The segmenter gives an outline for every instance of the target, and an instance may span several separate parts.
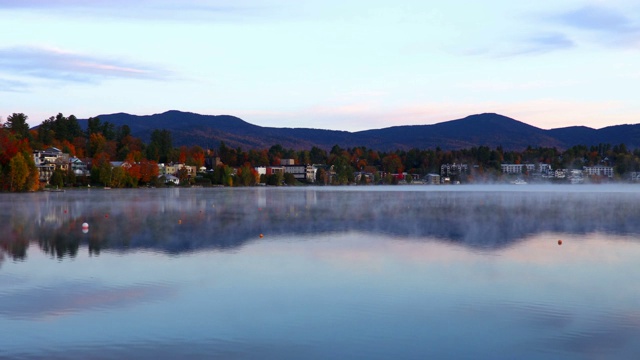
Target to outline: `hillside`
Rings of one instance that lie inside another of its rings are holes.
[[[217,148],[222,140],[228,147],[248,149],[264,149],[278,143],[286,148],[301,149],[309,149],[313,146],[329,149],[334,145],[345,147],[363,146],[383,151],[416,148],[434,148],[439,147],[446,150],[469,148],[475,146],[502,147],[509,150],[520,150],[530,146],[555,147],[559,149],[565,149],[577,144],[594,145],[601,143],[619,144],[624,142],[628,148],[640,148],[640,125],[619,125],[596,130],[588,127],[572,127],[544,130],[502,115],[491,113],[473,115],[460,119],[442,122],[431,125],[400,126],[355,132],[302,128],[285,128],[263,127],[251,124],[239,118],[228,115],[203,115],[175,110],[153,115],[139,116],[121,113],[98,116],[102,122],[107,121],[117,126],[128,125],[133,135],[149,142],[152,131],[156,129],[165,129],[171,131],[175,146],[188,145],[198,145],[205,148]],[[86,127],[87,120],[80,120],[81,126]]]

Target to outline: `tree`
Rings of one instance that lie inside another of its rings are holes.
[[[400,173],[404,171],[403,165],[401,160],[397,154],[390,154],[382,159],[383,169],[385,172],[392,173]]]
[[[7,121],[5,125],[12,132],[13,132],[18,139],[27,139],[31,140],[31,135],[29,131],[29,126],[27,122],[28,117],[22,113],[14,113],[7,117]]]
[[[233,169],[228,166],[224,164],[219,164],[215,169],[213,173],[212,182],[214,184],[229,186],[233,185],[232,173]]]
[[[329,177],[324,167],[319,167],[316,173],[316,182],[317,184],[326,185],[329,183]]]
[[[56,118],[50,117],[52,118],[47,119],[42,122],[38,128],[37,133],[37,140],[44,146],[50,145],[54,139],[55,133],[53,129],[53,123]]]
[[[73,142],[76,137],[81,137],[83,133],[77,119],[74,115],[70,115],[67,119],[62,113],[58,113],[55,117],[50,117],[48,120],[48,130],[53,131],[53,136],[55,140],[61,141],[65,140],[69,142]]]
[[[187,164],[195,166],[199,169],[200,167],[204,166],[205,159],[205,155],[204,151],[201,147],[196,145],[197,146],[192,146],[189,150],[189,155],[187,159]]]
[[[238,169],[236,177],[237,179],[237,184],[243,186],[253,186],[257,184],[259,180],[259,175],[256,170],[252,167],[250,163],[246,162],[242,167]]]
[[[185,164],[187,161],[187,154],[188,150],[186,146],[185,147],[184,145],[180,147],[179,152],[179,158],[178,163],[183,164]]]
[[[89,145],[88,156],[93,157],[100,153],[105,152],[106,144],[106,140],[104,136],[100,133],[91,133],[89,141]]]
[[[295,185],[297,184],[297,180],[293,174],[289,173],[285,173],[284,176],[284,180],[285,184],[290,185]]]
[[[267,185],[278,186],[282,185],[284,181],[284,176],[282,172],[277,172],[266,176],[266,181],[265,181]]]
[[[58,168],[59,169],[55,169],[50,179],[49,180],[49,184],[58,188],[62,188],[64,185],[64,174],[62,170]]]
[[[92,134],[95,134],[102,133],[102,129],[101,122],[99,118],[89,118],[88,121],[87,126],[87,130],[86,134],[88,139]]]
[[[70,167],[67,172],[65,180],[65,183],[68,185],[73,185],[76,183],[77,179],[76,175],[72,168]]]
[[[327,160],[327,155],[326,151],[314,146],[313,146],[309,154],[311,164],[325,164]]]
[[[161,163],[166,163],[169,159],[172,154],[173,150],[172,139],[171,132],[165,129],[160,130],[154,130],[151,135],[151,141],[148,148],[152,153],[148,153],[147,155],[149,159],[156,160]]]
[[[10,191],[20,191],[29,190],[28,182],[29,176],[29,167],[27,162],[25,158],[21,152],[19,152],[10,160],[9,165]]]
[[[108,186],[116,188],[120,188],[125,186],[125,185],[131,181],[128,180],[128,176],[124,168],[120,166],[111,169],[111,175],[109,180],[109,184]]]
[[[186,167],[181,167],[177,172],[176,176],[179,178],[179,181],[181,185],[188,185],[190,181],[188,171]]]
[[[140,182],[147,184],[151,183],[156,180],[159,174],[159,170],[158,165],[155,161],[151,161],[143,158],[140,162]]]

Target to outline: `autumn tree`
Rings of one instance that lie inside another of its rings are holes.
[[[22,191],[29,190],[29,186],[28,182],[29,176],[29,168],[28,163],[24,156],[20,151],[9,161],[9,183],[10,191]]]
[[[252,167],[250,163],[246,162],[242,167],[238,169],[236,176],[236,180],[237,180],[236,184],[240,186],[252,186],[256,185],[259,181],[259,175],[256,170]]]
[[[151,183],[157,179],[159,172],[158,163],[143,158],[140,162],[140,182],[147,184]]]
[[[232,174],[233,170],[232,168],[224,164],[219,164],[214,170],[212,179],[212,183],[215,184],[228,186],[232,186],[233,184]]]
[[[382,159],[383,170],[386,172],[391,173],[401,173],[405,170],[403,166],[402,161],[397,154],[390,154]]]
[[[188,152],[188,155],[186,163],[189,165],[196,166],[197,170],[198,169],[203,166],[204,166],[205,158],[205,153],[203,149],[199,146],[196,145],[191,147]]]

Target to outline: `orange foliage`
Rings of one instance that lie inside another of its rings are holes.
[[[126,169],[126,171],[131,178],[138,180],[142,179],[141,178],[141,167],[139,163],[136,163],[128,162],[132,165]]]
[[[204,166],[205,158],[204,150],[201,147],[197,146],[192,146],[189,152],[190,159],[195,166],[199,168],[203,166]]]
[[[134,136],[128,135],[121,139],[121,144],[124,148],[124,146],[128,147],[129,151],[132,152],[140,152],[142,151],[143,145],[141,139],[133,137]]]
[[[179,159],[179,163],[183,164],[186,163],[187,157],[187,147],[185,146],[181,146],[180,148]]]
[[[130,162],[131,163],[139,163],[144,157],[141,151],[137,150],[133,150],[135,151],[132,151],[127,154],[126,161]]]
[[[146,160],[148,159],[143,159],[140,163],[140,181],[145,182],[143,183],[148,183],[159,175],[158,163],[154,161]]]
[[[87,141],[85,137],[76,137],[73,141],[73,145],[75,148],[75,156],[79,158],[83,158],[87,156],[86,151]]]
[[[93,165],[94,167],[98,167],[106,162],[110,162],[110,158],[108,154],[104,152],[100,152],[95,155],[93,159]]]

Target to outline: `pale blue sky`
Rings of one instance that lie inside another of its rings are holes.
[[[596,1],[574,0],[525,2],[497,0],[402,1],[356,0],[289,1],[285,0],[174,0],[0,0],[0,116],[4,119],[13,112],[25,112],[32,125],[60,112],[82,118],[117,112],[146,115],[173,109],[213,115],[230,113],[260,126],[325,128],[351,131],[409,124],[430,124],[484,112],[497,112],[545,129],[581,124],[595,128],[624,123],[640,123],[640,5],[636,0]]]

